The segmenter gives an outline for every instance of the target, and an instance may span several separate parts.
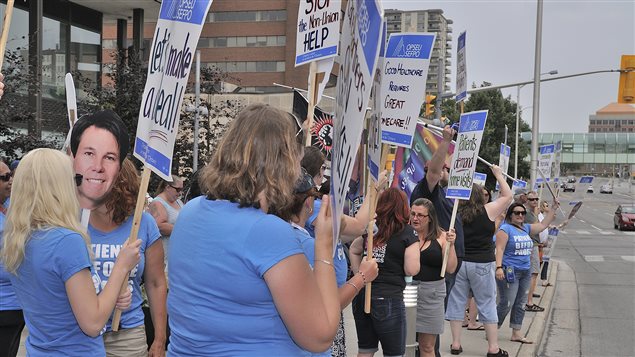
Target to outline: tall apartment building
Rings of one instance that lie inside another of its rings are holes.
[[[443,16],[443,10],[437,9],[409,11],[405,11],[392,9],[383,10],[387,21],[387,30],[388,34],[402,32],[431,32],[436,33],[436,39],[430,63],[426,87],[427,92],[432,93],[438,93],[439,82],[441,82],[442,92],[449,92],[450,75],[451,71],[452,30],[451,25],[453,21]]]
[[[589,133],[605,132],[616,133],[631,133],[635,132],[635,105],[630,104],[611,103],[597,111],[595,115],[589,115]]]

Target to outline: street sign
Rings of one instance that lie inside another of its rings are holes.
[[[381,121],[382,143],[391,144],[404,147],[411,147],[419,113],[425,99],[426,81],[433,46],[435,42],[436,35],[432,33],[392,33],[388,41],[385,56],[385,64],[382,69],[381,96],[382,103],[381,112]]]
[[[582,184],[591,184],[594,178],[593,176],[582,176],[580,179],[579,183]]]
[[[338,51],[341,10],[341,1],[337,0],[324,1],[314,0],[305,0],[300,2],[298,12],[295,66],[297,66],[317,60],[336,56]]]
[[[446,198],[463,199],[469,199],[472,189],[473,179],[484,128],[487,120],[488,110],[465,113],[461,115],[455,150],[450,167]]]
[[[467,93],[467,84],[466,61],[466,32],[462,32],[458,37],[457,52],[457,61],[456,92],[457,94],[455,99],[457,103],[466,99]]]

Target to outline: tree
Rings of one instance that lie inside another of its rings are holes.
[[[508,145],[512,147],[511,156],[508,173],[513,175],[514,169],[514,139],[516,124],[516,103],[512,101],[510,97],[503,97],[502,92],[498,89],[482,91],[470,94],[464,104],[464,112],[483,110],[489,110],[487,122],[484,132],[479,154],[484,159],[493,164],[499,163],[500,144],[505,143],[505,125],[508,125]],[[529,177],[530,163],[524,160],[530,153],[530,147],[528,143],[519,138],[519,147],[518,178]],[[460,113],[457,103],[452,99],[447,99],[442,104],[442,113],[453,123],[459,121]],[[487,186],[493,188],[495,184],[495,179],[485,164],[478,162],[476,170],[488,174]],[[519,132],[531,130],[526,122],[520,121]]]

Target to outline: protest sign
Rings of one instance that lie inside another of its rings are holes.
[[[498,166],[502,169],[503,174],[507,174],[509,165],[510,154],[511,150],[510,146],[503,144],[501,144],[499,154],[499,162]],[[496,187],[495,185],[497,192],[500,188],[500,185],[497,180],[496,185]]]
[[[515,193],[517,189],[521,189],[522,188],[526,189],[527,187],[527,181],[517,180],[512,183],[512,192],[514,192]]]
[[[391,182],[391,187],[396,187],[404,191],[409,198],[416,185],[420,180],[424,178],[424,170],[426,162],[430,160],[433,154],[443,140],[442,134],[424,127],[422,124],[418,124],[417,129],[414,136],[412,148],[398,147],[395,154],[394,176]],[[451,142],[444,162],[449,166],[454,149],[455,144]]]
[[[332,176],[331,185],[331,191],[334,244],[339,240],[340,220],[349,180],[351,176],[353,163],[360,142],[366,110],[372,84],[372,76],[375,71],[383,25],[383,12],[379,1],[357,1],[349,1],[344,19],[340,45],[340,63],[337,86],[334,143],[332,154],[333,161],[331,169]]]
[[[333,144],[333,115],[330,113],[324,112],[320,107],[314,106],[313,124],[310,130],[311,140],[310,145],[319,148],[326,157],[327,161],[331,161],[331,152]],[[294,95],[292,109],[293,114],[297,120],[297,131],[302,130],[302,124],[307,118],[309,102],[299,91],[294,90]]]
[[[548,231],[548,237],[546,242],[544,243],[543,248],[543,253],[542,258],[543,262],[549,262],[551,256],[556,244],[559,232],[559,228],[549,228]]]
[[[485,186],[486,181],[487,177],[487,174],[476,172],[475,171],[473,179],[473,183],[476,184],[483,186]]]
[[[338,52],[341,10],[341,1],[337,0],[302,0],[299,5],[297,27],[295,67],[320,59],[336,56]]]
[[[386,49],[384,64],[382,69],[381,96],[382,103],[381,110],[381,130],[383,143],[406,147],[411,147],[418,116],[425,98],[426,81],[431,54],[435,39],[435,33],[395,33],[390,35]]]
[[[451,164],[446,197],[457,199],[469,199],[472,189],[473,179],[484,128],[487,120],[488,110],[465,113],[461,115],[458,134],[456,142],[455,150]]]
[[[387,26],[385,20],[383,24],[382,38],[380,42],[380,48],[375,72],[373,80],[373,85],[371,93],[372,103],[372,109],[368,126],[367,157],[367,164],[371,178],[376,182],[378,182],[381,163],[381,127],[380,123],[381,115],[381,92],[382,72],[387,33]]]
[[[467,84],[466,61],[466,32],[462,32],[458,37],[457,52],[457,61],[456,92],[457,94],[455,98],[456,102],[460,102],[466,99],[467,93]]]
[[[155,30],[149,59],[147,80],[141,102],[134,152],[135,156],[160,177],[171,182],[171,170],[174,145],[178,130],[182,104],[194,54],[205,19],[213,0],[201,0],[199,1],[163,1]]]
[[[538,169],[544,177],[536,177],[536,183],[538,184],[546,181],[549,182],[551,177],[552,167],[555,148],[555,144],[551,144],[547,145],[544,145],[539,148]]]

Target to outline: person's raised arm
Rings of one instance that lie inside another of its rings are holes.
[[[139,249],[142,240],[136,240],[135,242],[122,248],[117,258],[109,278],[105,286],[99,295],[95,294],[95,289],[90,271],[87,269],[83,269],[72,276],[65,282],[65,286],[71,308],[81,330],[86,334],[92,337],[97,337],[107,322],[112,313],[118,298],[120,290],[129,271],[138,263],[140,258]]]
[[[539,233],[548,228],[555,218],[556,213],[559,206],[559,203],[555,198],[551,205],[551,209],[542,222],[538,222],[530,225],[530,234],[534,235]]]
[[[319,214],[315,221],[315,253],[314,270],[312,271],[303,254],[296,254],[283,259],[272,267],[264,274],[264,278],[270,290],[277,309],[289,333],[295,342],[302,348],[311,352],[324,352],[331,345],[339,324],[341,310],[333,263],[332,217],[326,212],[331,210],[328,196],[324,196]]]
[[[500,167],[496,165],[492,165],[491,170],[494,176],[499,184],[501,190],[500,191],[499,197],[495,200],[484,205],[488,216],[491,221],[495,221],[497,217],[501,214],[506,211],[506,210],[512,202],[512,192]]]
[[[440,181],[446,156],[453,138],[456,133],[457,132],[448,125],[446,125],[442,131],[443,139],[432,156],[427,166],[428,168],[425,177],[428,184],[428,187],[431,192],[438,183]]]
[[[500,280],[504,280],[504,271],[502,267],[502,262],[503,256],[508,240],[508,235],[503,230],[499,230],[496,234],[496,246],[495,251],[496,267],[495,273],[496,279]]]

